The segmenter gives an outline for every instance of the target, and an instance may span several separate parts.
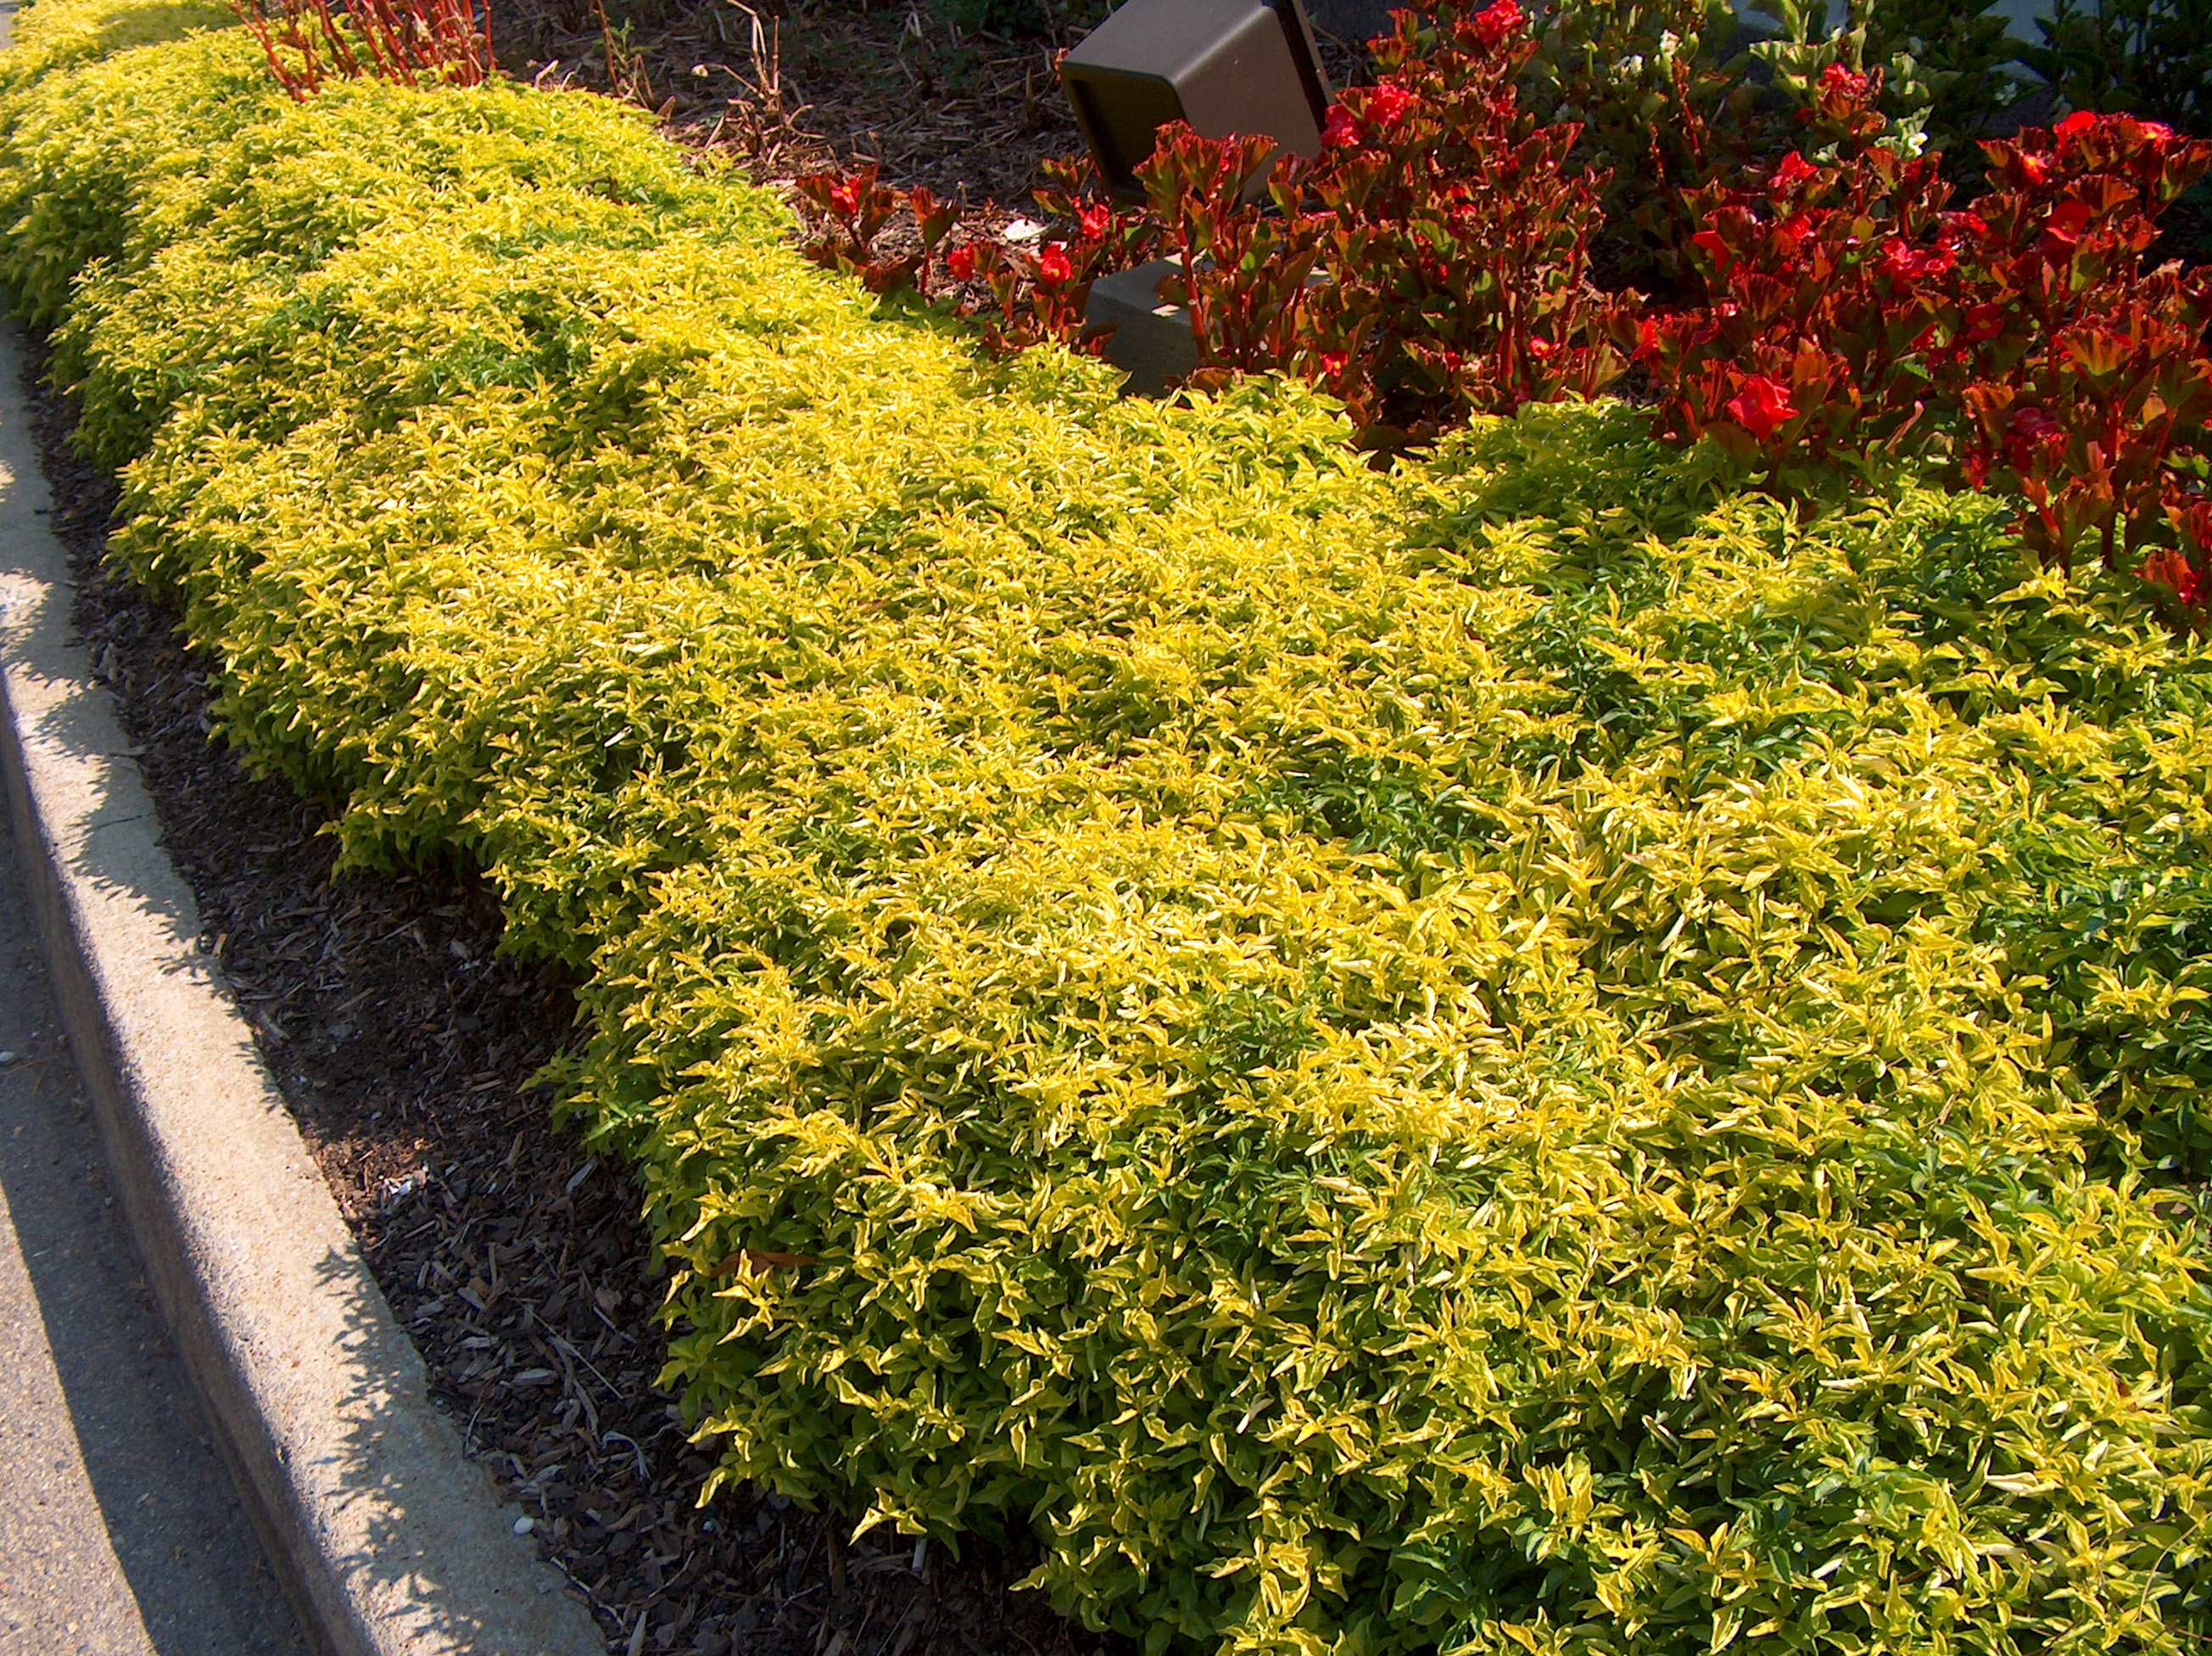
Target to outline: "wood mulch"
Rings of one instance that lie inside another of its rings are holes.
[[[574,988],[559,971],[499,957],[499,905],[483,880],[466,870],[335,877],[327,813],[279,782],[257,778],[212,738],[213,663],[181,644],[175,616],[102,563],[117,490],[67,446],[74,412],[43,383],[44,351],[33,346],[24,375],[61,535],[78,581],[75,620],[100,678],[115,694],[156,804],[164,843],[198,898],[204,935],[395,1313],[411,1334],[469,1451],[528,1516],[544,1555],[565,1573],[597,1616],[612,1656],[1124,1656],[1125,1642],[1090,1635],[1051,1613],[1038,1596],[1011,1590],[1035,1561],[971,1541],[957,1557],[879,1532],[848,1546],[850,1520],[745,1489],[696,1505],[710,1458],[688,1443],[672,1397],[654,1385],[665,1338],[653,1317],[661,1299],[635,1179],[550,1127],[550,1097],[530,1079],[574,1034]]]
[[[1030,210],[1044,160],[1079,155],[1084,146],[1058,82],[1056,57],[1085,32],[1076,20],[1022,39],[961,33],[926,0],[867,5],[854,0],[499,0],[497,43],[503,66],[518,78],[614,94],[656,111],[679,142],[735,151],[763,181],[785,181],[808,172],[873,161],[890,184],[922,186],[968,204],[963,223],[986,232]],[[1369,76],[1372,65],[1361,43],[1323,33],[1317,34],[1333,83],[1341,86]],[[1060,0],[1063,17],[1080,18],[1082,5]]]
[[[872,160],[888,181],[966,200],[980,216],[1027,206],[1043,159],[1077,154],[1082,143],[1059,88],[1054,58],[1080,29],[1020,40],[961,36],[924,4],[866,10],[845,3],[797,8],[782,15],[766,0],[752,6],[710,1],[630,8],[610,33],[591,0],[508,0],[496,15],[501,62],[518,78],[614,93],[654,110],[679,140],[738,151],[763,179],[787,180],[803,173]]]

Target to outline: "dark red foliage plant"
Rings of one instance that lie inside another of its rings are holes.
[[[1474,413],[1507,412],[1526,401],[1595,394],[1625,366],[1613,341],[1637,299],[1600,295],[1589,281],[1589,244],[1600,225],[1604,176],[1568,172],[1578,128],[1540,125],[1519,107],[1516,80],[1532,52],[1526,17],[1514,1],[1439,0],[1400,17],[1396,34],[1377,44],[1379,83],[1348,93],[1333,113],[1322,155],[1310,161],[1279,155],[1262,138],[1212,140],[1171,125],[1146,167],[1146,210],[1116,208],[1083,166],[1060,167],[1037,201],[1070,234],[1028,250],[986,238],[952,247],[939,267],[874,251],[901,204],[870,169],[801,181],[820,261],[855,273],[879,292],[909,284],[957,301],[1000,350],[1051,341],[1086,344],[1084,315],[1091,284],[1102,276],[1168,255],[1181,267],[1165,296],[1187,305],[1206,386],[1239,371],[1303,374],[1343,400],[1367,443],[1389,447],[1425,440]]]
[[[261,47],[271,74],[295,101],[304,101],[330,80],[374,76],[409,87],[427,84],[481,85],[495,70],[490,0],[339,0],[334,9],[331,0],[232,0],[233,9]]]
[[[2164,127],[2121,116],[2075,114],[2049,131],[2029,130],[2013,143],[1986,144],[1992,190],[1976,204],[1984,231],[1967,267],[1962,338],[1944,366],[1968,421],[1964,466],[1977,485],[1994,480],[2027,499],[2022,533],[2047,558],[2064,562],[2077,545],[2095,544],[2109,566],[2124,547],[2188,608],[2201,609],[2203,573],[2212,563],[2205,492],[2207,418],[2212,417],[2212,365],[2204,354],[2204,331],[2212,316],[2212,274],[2144,262],[2158,237],[2157,216],[2212,167],[2212,144],[2179,138]]]
[[[1397,15],[1396,33],[1376,43],[1377,83],[1347,92],[1333,112],[1320,157],[1274,161],[1258,140],[1212,141],[1173,127],[1139,176],[1182,271],[1182,283],[1203,362],[1218,370],[1278,368],[1307,375],[1342,399],[1369,443],[1387,447],[1424,441],[1471,414],[1507,412],[1528,401],[1595,394],[1622,371],[1613,340],[1636,296],[1599,295],[1589,279],[1589,247],[1601,223],[1604,175],[1568,170],[1580,129],[1569,123],[1541,127],[1519,107],[1516,80],[1533,52],[1526,17],[1514,0],[1477,8],[1463,0],[1439,1]]]
[[[1009,353],[1049,341],[1095,350],[1103,341],[1085,338],[1085,314],[1091,283],[1103,275],[1152,259],[1159,235],[1142,213],[1118,209],[1103,194],[1089,161],[1047,163],[1048,185],[1036,194],[1047,217],[1072,227],[1072,234],[1019,248],[993,236],[946,244],[960,217],[957,206],[921,188],[902,192],[882,182],[874,162],[846,173],[823,173],[799,179],[792,186],[806,227],[806,252],[817,264],[854,277],[877,295],[914,290],[976,321],[992,348]]]
[[[1825,100],[1854,107],[1860,119],[1845,123],[1836,163],[1819,167],[1793,151],[1758,186],[1712,183],[1692,196],[1698,227],[1685,251],[1689,267],[1705,289],[1705,303],[1642,321],[1636,355],[1663,391],[1656,417],[1661,432],[1682,441],[1709,435],[1743,460],[1765,465],[1771,484],[1785,487],[1806,470],[1903,447],[1923,427],[1931,387],[1929,356],[1957,333],[1954,278],[1972,221],[1944,210],[1950,195],[1934,156],[1907,159],[1874,141],[1885,125],[1872,107],[1881,80],[1837,66],[1829,71]]]
[[[1237,373],[1281,370],[1317,374],[1324,345],[1314,300],[1324,243],[1318,218],[1303,210],[1297,168],[1284,169],[1284,179],[1269,182],[1278,170],[1278,147],[1260,137],[1208,141],[1179,124],[1166,130],[1152,158],[1139,169],[1152,213],[1182,273],[1165,289],[1165,295],[1186,306],[1207,382]]]
[[[857,277],[872,293],[886,294],[917,285],[957,220],[957,207],[922,188],[902,192],[881,182],[878,166],[872,161],[849,174],[823,173],[799,178],[792,186],[810,229],[808,253],[819,265]],[[887,250],[883,245],[885,232],[903,216],[913,234],[910,244],[902,250]]]
[[[1906,160],[1876,143],[1878,77],[1835,68],[1823,87],[1823,119],[1843,130],[1833,163],[1817,166],[1792,153],[1756,186],[1714,186],[1701,192],[1690,257],[1707,290],[1705,303],[1643,323],[1637,356],[1660,386],[1659,429],[1683,441],[1707,435],[1763,470],[1771,486],[1789,494],[1814,485],[1821,467],[1903,454],[1949,460],[1974,486],[1999,486],[2025,499],[2021,534],[2045,561],[2066,565],[2079,545],[2094,545],[2107,565],[2131,564],[2192,619],[2202,618],[2212,510],[2206,499],[2206,421],[2212,417],[2212,364],[2203,353],[2212,287],[2203,274],[2147,263],[2162,211],[2212,166],[2212,148],[2130,118],[2083,114],[1984,146],[1990,187],[1972,211],[1951,210],[1935,156]]]

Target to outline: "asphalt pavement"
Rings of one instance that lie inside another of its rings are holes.
[[[0,1656],[270,1656],[307,1650],[210,1436],[185,1373],[166,1339],[106,1181],[95,1129],[52,1009],[12,839],[0,815]]]

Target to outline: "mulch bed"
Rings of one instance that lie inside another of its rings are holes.
[[[1032,1561],[970,1541],[957,1557],[880,1532],[848,1546],[850,1521],[745,1489],[695,1505],[710,1458],[688,1444],[672,1397],[654,1386],[664,1342],[653,1316],[661,1299],[634,1179],[550,1126],[550,1096],[530,1079],[574,1034],[573,984],[557,971],[498,957],[499,907],[486,883],[468,870],[334,877],[326,813],[281,783],[248,775],[235,752],[212,740],[212,663],[182,646],[173,615],[102,565],[116,488],[67,447],[74,412],[43,384],[44,350],[33,347],[24,377],[62,536],[78,580],[76,620],[101,679],[115,693],[158,808],[165,845],[198,898],[204,935],[393,1309],[426,1360],[435,1396],[461,1425],[466,1447],[529,1516],[542,1549],[588,1602],[617,1654],[901,1656],[972,1652],[1100,1656],[1128,1649],[1055,1617],[1036,1595],[1011,1591]]]
[[[497,43],[503,66],[517,78],[615,94],[655,110],[679,142],[737,152],[757,177],[776,182],[833,166],[875,161],[890,184],[923,186],[969,205],[963,222],[970,231],[989,233],[1012,216],[1030,212],[1042,161],[1080,155],[1083,143],[1058,82],[1056,56],[1084,33],[1077,27],[1020,39],[961,34],[922,0],[867,8],[852,0],[498,0]],[[1373,68],[1362,43],[1318,35],[1331,82],[1340,87],[1368,78]]]
[[[654,8],[632,6],[611,35],[591,0],[502,0],[497,18],[501,62],[516,78],[614,93],[654,110],[680,141],[738,151],[757,176],[781,180],[833,165],[875,161],[888,181],[966,200],[987,222],[1000,203],[1017,211],[1027,206],[1043,159],[1077,154],[1082,143],[1059,87],[1054,62],[1063,39],[960,38],[921,5],[869,11],[846,5],[800,9],[781,16],[764,0],[756,7],[706,0]]]

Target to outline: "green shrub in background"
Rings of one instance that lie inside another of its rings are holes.
[[[128,469],[120,553],[223,661],[227,729],[262,763],[335,800],[348,858],[474,857],[505,892],[512,944],[586,967],[589,1047],[563,1080],[567,1110],[639,1167],[670,1277],[670,1376],[723,1470],[916,1532],[1034,1531],[1055,1603],[1165,1647],[1278,1653],[2190,1651],[2208,1631],[2201,1178],[2212,989],[2212,649],[2166,636],[2118,592],[2027,567],[1997,502],[1892,478],[1814,517],[1731,491],[1720,460],[1658,450],[1628,408],[1547,408],[1456,435],[1427,465],[1370,471],[1325,404],[1266,381],[1184,408],[1115,402],[1106,370],[1048,351],[992,364],[939,317],[888,308],[804,264],[771,198],[680,157],[631,114],[584,95],[346,86],[293,108],[234,33],[115,53],[155,27],[126,0],[40,0],[0,76],[0,275],[59,338],[94,453]]]
[[[2023,88],[2010,66],[2021,55],[2002,17],[1991,15],[1992,0],[1861,0],[1832,9],[1827,0],[1757,0],[1754,9],[1767,25],[1770,37],[1750,49],[1772,66],[1778,98],[1770,109],[1778,144],[1794,148],[1803,134],[1797,116],[1817,103],[1817,77],[1831,64],[1882,73],[1881,109],[1890,121],[1889,142],[1916,152],[1923,146],[1971,157],[1973,141],[1996,125]]]
[[[1909,59],[1929,98],[1926,129],[1937,148],[1957,149],[1984,133],[2021,94],[2021,83],[2010,66],[2021,58],[2021,46],[2010,37],[2006,19],[1995,11],[1995,0],[1875,0],[1856,8],[1852,21],[1866,28],[1868,62],[1891,66]]]
[[[2013,102],[2021,83],[2007,65],[2020,54],[1989,0],[1863,0],[1849,7],[1823,0],[1771,0],[1752,7],[1748,26],[1727,0],[1559,0],[1541,9],[1522,96],[1540,123],[1568,119],[1582,125],[1581,155],[1607,174],[1600,264],[1609,282],[1662,295],[1696,292],[1680,254],[1698,220],[1686,196],[1699,186],[1773,161],[1806,140],[1797,113],[1810,101],[1808,82],[1831,62],[1884,71],[1884,108],[1905,135],[1923,135],[1938,148],[1963,149]],[[1759,78],[1750,73],[1756,56],[1779,71]]]
[[[2071,108],[2139,114],[2198,137],[2212,135],[2212,3],[2206,0],[2053,0],[2051,17],[2039,21],[2043,40],[2020,53]]]
[[[1571,0],[1547,9],[1534,33],[1537,49],[1525,76],[1524,102],[1540,124],[1571,120],[1583,128],[1579,148],[1589,166],[1605,171],[1605,228],[1599,256],[1611,281],[1647,290],[1676,289],[1686,274],[1679,253],[1695,227],[1687,194],[1777,144],[1781,136],[1767,102],[1746,77],[1747,38],[1726,0]]]

